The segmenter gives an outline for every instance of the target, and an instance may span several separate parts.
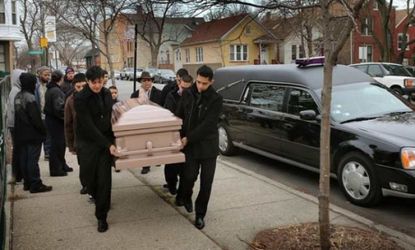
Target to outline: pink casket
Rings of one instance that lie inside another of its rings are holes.
[[[141,105],[137,104],[137,106],[131,107],[123,108],[128,110],[123,112],[113,123],[113,129],[116,140],[116,144],[119,156],[115,163],[117,169],[133,168],[163,164],[185,162],[185,155],[180,151],[181,144],[179,131],[181,128],[182,120],[176,117],[168,110],[154,104],[147,104]],[[122,105],[118,105],[113,112],[122,109]]]

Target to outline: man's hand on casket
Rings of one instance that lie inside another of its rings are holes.
[[[182,149],[187,145],[188,141],[187,142],[187,137],[183,137],[181,140],[181,144],[182,142],[180,150],[181,149]]]
[[[110,153],[110,154],[116,157],[120,157],[121,155],[118,151],[116,147],[114,146],[116,145],[112,145],[109,147]]]

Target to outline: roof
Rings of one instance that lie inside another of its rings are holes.
[[[215,82],[214,86],[223,97],[224,99],[233,100],[240,100],[242,93],[249,82],[254,80],[259,82],[263,81],[270,82],[274,82],[292,84],[303,86],[315,90],[323,88],[323,66],[311,66],[299,68],[296,64],[281,64],[279,65],[249,65],[219,68],[215,71],[214,78]],[[333,67],[333,86],[361,82],[371,82],[375,81],[371,77],[357,69],[343,65],[338,65]]]
[[[165,19],[165,23],[172,24],[181,24],[186,25],[190,27],[194,27],[202,23],[204,23],[204,18],[190,17],[191,18],[179,17],[166,17]],[[139,23],[145,20],[144,15],[139,15],[135,13],[134,14],[128,13],[122,13],[125,17],[133,23]],[[162,17],[156,17],[157,22],[158,21],[162,21]],[[150,18],[149,21],[151,21]]]
[[[185,45],[209,41],[216,41],[223,37],[227,33],[230,31],[239,23],[246,17],[250,15],[247,14],[241,14],[221,19],[215,20],[198,25],[192,33],[191,37],[188,38],[183,41],[182,45]]]
[[[87,51],[84,57],[84,58],[91,57],[94,55],[95,56],[99,56],[100,52],[98,48],[93,48],[95,49],[91,49]]]
[[[406,8],[405,10],[396,10],[395,13],[395,21],[396,27],[400,25],[401,22],[406,18],[407,14]]]
[[[296,27],[298,20],[294,17],[276,17],[278,18],[273,18],[265,19],[262,23],[262,25],[270,31],[273,35],[282,40],[286,38],[294,31],[293,27]]]

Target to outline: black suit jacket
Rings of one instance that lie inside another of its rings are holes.
[[[155,87],[153,85],[150,94],[150,101],[151,101],[160,105],[161,105],[162,102],[161,97],[161,90],[160,90]],[[138,98],[139,96],[139,90],[137,90],[131,94],[130,98]]]
[[[181,133],[182,137],[187,137],[188,145],[184,148],[184,152],[191,155],[194,159],[204,159],[213,158],[217,156],[219,152],[219,139],[217,126],[219,121],[219,116],[222,111],[222,104],[223,100],[221,96],[210,86],[206,91],[201,94],[198,93],[195,83],[192,87],[184,91],[175,114],[183,120],[182,130]]]

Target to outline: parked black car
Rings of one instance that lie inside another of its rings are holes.
[[[337,177],[342,190],[351,202],[358,205],[368,206],[377,204],[383,196],[390,195],[415,199],[415,109],[405,100],[383,85],[375,81],[369,76],[354,68],[342,65],[334,66],[331,115],[331,167],[332,175]],[[220,68],[215,73],[215,88],[224,98],[224,105],[218,129],[220,139],[219,146],[221,154],[228,155],[234,153],[236,148],[241,148],[313,171],[318,171],[319,165],[321,95],[323,83],[323,66],[312,66],[300,67],[292,65],[257,65]]]

